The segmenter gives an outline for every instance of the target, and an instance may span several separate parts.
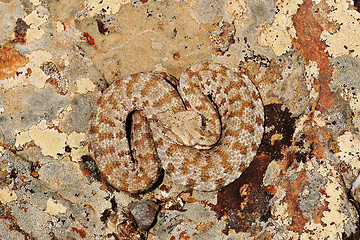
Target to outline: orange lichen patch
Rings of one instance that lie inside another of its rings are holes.
[[[34,178],[38,178],[39,177],[39,173],[37,171],[33,171],[33,173],[32,171],[30,175],[34,177]]]
[[[190,236],[186,235],[189,234],[185,231],[182,231],[180,234],[180,238],[178,238],[182,240],[186,240],[190,239]]]
[[[317,79],[315,79],[315,84],[319,86],[319,107],[329,109],[333,107],[335,103],[334,97],[329,88],[329,82],[332,78],[332,72],[333,68],[328,58],[329,56],[328,52],[326,52],[326,43],[320,40],[320,36],[324,30],[316,17],[315,19],[313,6],[311,0],[305,0],[300,6],[297,13],[293,16],[292,20],[297,33],[297,38],[293,40],[296,47],[305,59],[306,63],[310,61],[315,61],[319,69],[319,74]]]
[[[72,227],[72,231],[75,233],[78,233],[79,234],[81,238],[85,238],[86,236],[86,232],[84,230],[78,229],[74,227]]]
[[[343,24],[336,21],[329,21],[328,16],[327,14],[323,14],[325,13],[329,13],[334,10],[333,7],[334,6],[328,5],[327,1],[320,1],[314,6],[314,11],[313,13],[315,18],[318,19],[319,24],[327,31],[330,32],[336,32],[341,26]],[[354,5],[355,5],[357,1],[354,1]],[[351,8],[351,4],[349,4],[349,8]]]
[[[332,149],[334,153],[338,153],[341,152],[340,148],[339,144],[338,146],[339,141],[333,141],[332,144]]]
[[[90,45],[94,45],[95,43],[94,44],[94,39],[89,33],[85,32],[84,31],[82,38],[81,36],[81,40],[87,41],[86,42]]]
[[[264,82],[266,82],[270,84],[276,82],[277,79],[281,79],[282,78],[282,74],[283,68],[281,65],[277,64],[275,60],[271,60],[270,65],[266,70],[266,72],[264,75]]]
[[[324,215],[325,210],[326,211],[330,211],[329,206],[328,208],[329,203],[325,201],[324,204],[321,204],[316,207],[314,213],[313,212],[314,219],[314,223],[320,224],[324,226],[325,224],[326,226],[326,224],[322,222],[322,219]]]
[[[17,70],[21,67],[25,66],[25,65],[28,61],[28,59],[24,57],[21,56],[18,52],[11,48],[7,47],[3,46],[5,47],[0,48],[0,80],[7,78],[15,74]]]
[[[287,211],[290,217],[291,215],[292,217],[292,223],[289,227],[288,229],[292,231],[296,232],[300,234],[303,232],[305,224],[307,223],[307,221],[303,215],[302,211],[299,208],[299,200],[298,200],[300,195],[303,191],[306,183],[305,178],[306,180],[306,175],[305,171],[301,171],[298,176],[295,180],[290,182],[291,181],[287,180],[282,183],[282,187],[287,190],[286,191],[286,195],[284,199],[284,200],[287,204]]]

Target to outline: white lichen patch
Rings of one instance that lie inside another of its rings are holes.
[[[349,103],[351,108],[355,113],[359,113],[360,111],[360,100],[359,102],[360,96],[360,92],[358,92],[350,98]]]
[[[339,148],[340,148],[340,152],[336,154],[341,160],[346,162],[348,163],[352,162],[352,163],[356,164],[357,168],[360,168],[360,161],[358,160],[360,156],[360,140],[358,136],[353,134],[350,132],[346,132],[337,139]],[[351,165],[354,166],[353,164]]]
[[[355,180],[356,176],[358,176],[360,169],[360,160],[359,162],[360,154],[360,139],[357,135],[353,134],[350,132],[345,132],[345,133],[337,138],[337,145],[339,148],[339,152],[334,154],[339,158],[339,160],[348,166],[350,166],[350,172],[343,172],[344,180],[348,186]]]
[[[3,146],[0,146],[0,157],[4,154],[6,150],[5,149]]]
[[[36,125],[31,127],[28,131],[22,132],[19,133],[16,138],[16,147],[26,144],[27,142],[34,141],[35,144],[40,147],[42,154],[46,156],[52,156],[53,158],[57,158],[59,154],[65,154],[65,144],[67,135],[58,131],[54,129],[49,129],[47,125],[45,120],[43,120]]]
[[[298,134],[301,134],[305,126],[305,123],[311,118],[307,115],[305,114],[303,115],[297,120],[295,126],[296,124],[296,128],[295,128],[293,136],[296,138]]]
[[[80,161],[83,155],[88,155],[88,148],[86,142],[86,133],[81,133],[73,132],[69,135],[58,131],[58,130],[51,128],[47,125],[45,119],[38,124],[31,127],[28,131],[20,132],[16,135],[15,146],[20,147],[32,141],[38,146],[40,147],[42,154],[46,156],[50,156],[57,159],[59,154],[65,154],[65,146],[69,146],[71,149],[70,157],[71,156],[73,161]]]
[[[288,211],[288,204],[284,201],[282,200],[285,198],[286,194],[286,190],[282,188],[279,188],[277,191],[275,196],[272,201],[271,206],[272,204],[271,210],[272,214],[277,222],[281,222],[283,224],[291,224],[291,219],[289,218]]]
[[[100,1],[96,0],[87,0],[89,1],[85,1],[85,11],[89,17],[93,17],[95,15],[100,14],[104,14],[108,15],[117,13],[121,7],[123,5],[127,4],[131,2],[130,0],[104,0]]]
[[[331,165],[324,166],[320,165],[318,169],[321,175],[326,176],[328,181],[326,187],[325,193],[321,195],[320,202],[327,206],[327,210],[323,212],[323,216],[321,219],[322,223],[322,227],[319,231],[324,236],[330,236],[328,239],[330,240],[341,239],[341,233],[347,232],[345,228],[349,223],[349,219],[355,219],[357,218],[355,209],[353,207],[347,200],[346,191],[343,185],[339,181],[340,178],[336,178],[336,169]],[[339,235],[335,234],[339,232]]]
[[[63,54],[59,57],[60,63],[61,64],[65,66],[65,67],[70,65],[70,59],[68,55],[67,54]]]
[[[45,34],[45,30],[43,26],[48,20],[49,19],[48,10],[41,6],[37,7],[37,8],[24,18],[24,20],[29,27],[27,31],[27,33],[25,37],[27,43],[40,39]]]
[[[58,214],[59,213],[65,213],[67,208],[61,204],[59,203],[57,203],[57,201],[51,198],[49,200],[48,198],[47,205],[45,211],[47,213],[54,216]]]
[[[40,3],[40,0],[30,0],[31,3],[35,6],[40,5],[41,1]]]
[[[323,117],[322,116],[320,111],[316,110],[317,111],[314,111],[313,117],[314,123],[317,123],[315,124],[321,127],[325,127],[326,123]]]
[[[87,145],[83,143],[87,142],[86,141],[86,134],[84,133],[80,133],[72,132],[67,138],[66,142],[67,144],[71,149],[71,156],[74,161],[81,161],[81,157],[84,155],[88,155],[89,154]]]
[[[328,46],[326,50],[334,57],[343,55],[348,54],[353,51],[352,55],[359,58],[360,52],[360,43],[358,37],[360,34],[360,25],[359,21],[360,17],[360,13],[354,9],[349,9],[349,1],[345,0],[336,1],[332,0],[327,0],[326,2],[332,10],[327,16],[330,22],[335,22],[342,26],[335,32],[328,32],[325,29],[321,35],[321,39],[326,41],[326,45]]]
[[[57,21],[56,24],[56,32],[63,32],[65,30],[65,26],[61,21]]]
[[[247,4],[245,0],[232,0],[226,2],[226,6],[225,8],[230,18],[233,18],[232,22],[233,20],[234,25],[239,27],[240,28],[244,28],[253,22],[254,20],[253,15],[252,17],[249,13]],[[231,46],[234,47],[240,47],[242,51],[244,47],[236,45],[238,46]]]
[[[247,12],[246,5],[246,1],[242,0],[231,0],[226,3],[226,11],[232,16],[237,19],[241,17]]]
[[[30,136],[28,131],[24,132],[20,132],[16,135],[15,146],[18,147],[19,147],[31,141],[32,140]]]
[[[305,66],[305,81],[307,89],[310,91],[310,98],[315,99],[317,98],[319,93],[317,92],[313,86],[315,82],[315,80],[318,76],[319,74],[319,70],[316,62],[314,61],[309,61],[309,64]]]
[[[353,125],[354,123],[355,128],[356,128],[360,129],[360,112],[359,112],[357,113],[356,113],[352,120]]]
[[[36,145],[40,147],[41,149],[42,154],[46,156],[51,156],[56,159],[58,154],[64,154],[65,152],[64,148],[65,146],[66,139],[66,135],[65,133],[61,133],[57,130],[53,129],[44,128],[40,125],[36,125],[38,126],[33,127],[29,130],[29,134],[30,138],[34,141]]]
[[[32,85],[39,89],[44,87],[46,81],[49,77],[42,71],[41,66],[45,63],[51,61],[53,57],[51,53],[47,51],[41,50],[38,50],[27,53],[25,56],[30,60],[25,66],[18,69],[15,75],[1,81],[0,82],[0,88],[7,90],[14,87],[21,86]]]
[[[304,188],[297,198],[299,202],[293,202],[290,204],[295,204],[298,209],[302,211],[302,218],[306,222],[300,235],[288,229],[285,230],[286,236],[294,235],[296,239],[327,239],[331,240],[340,239],[343,233],[349,235],[355,231],[357,218],[358,218],[356,210],[347,199],[346,190],[343,184],[342,178],[333,166],[329,164],[325,165],[321,165],[317,162],[312,160],[304,164],[300,163],[293,173],[288,172],[290,179],[301,176],[297,174],[307,174],[304,183]],[[275,222],[280,226],[289,226],[293,224],[291,216],[288,208],[290,205],[286,196],[293,194],[292,190],[284,189],[280,187],[271,201],[271,209]],[[311,208],[313,212],[317,212],[321,216],[320,223],[309,211]],[[317,185],[313,183],[320,180],[324,180],[323,184]],[[340,236],[336,234],[341,233]]]
[[[287,52],[291,48],[292,44],[292,38],[296,38],[296,31],[293,25],[291,17],[296,13],[298,9],[300,4],[302,4],[303,0],[294,0],[296,1],[289,0],[285,0],[278,5],[279,11],[275,16],[274,22],[269,26],[264,29],[260,35],[258,40],[259,44],[264,46],[271,47],[276,55],[279,56]]]
[[[349,104],[351,109],[352,109],[354,113],[359,113],[360,111],[360,101],[359,103],[360,96],[360,92],[353,92],[355,91],[348,88],[344,87],[341,94],[344,99],[348,101]]]
[[[17,194],[16,196],[15,191],[11,190],[6,186],[1,189],[0,190],[0,202],[4,204],[8,203],[12,201],[15,201],[17,198]]]
[[[95,84],[88,78],[81,78],[76,81],[77,92],[81,94],[85,94],[85,93],[94,91],[95,89]]]

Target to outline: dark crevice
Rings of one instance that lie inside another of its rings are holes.
[[[342,239],[347,240],[356,240],[360,239],[360,224],[358,223],[357,222],[357,227],[355,231],[349,236],[347,236],[344,232],[342,235]],[[359,216],[360,216],[360,203],[355,199],[350,190],[350,191],[347,192],[347,197],[349,201],[355,208]]]
[[[354,6],[357,11],[360,12],[360,0],[354,0]]]
[[[211,102],[215,109],[220,122],[220,133],[219,137],[217,141],[213,146],[211,149],[217,145],[218,145],[218,144],[222,137],[223,131],[223,126],[222,119],[220,115],[219,110],[217,105],[213,100],[212,96],[210,94],[206,96],[208,97],[208,98]]]
[[[131,148],[131,138],[132,122],[132,117],[136,110],[130,112],[127,117],[125,123],[126,132],[126,136],[128,143],[129,149],[131,160],[134,163],[136,163],[136,161],[133,155]]]

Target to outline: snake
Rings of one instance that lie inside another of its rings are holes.
[[[264,108],[260,94],[253,82],[243,73],[236,69],[219,63],[200,62],[187,67],[178,79],[167,73],[154,71],[136,73],[124,76],[112,83],[102,94],[95,105],[90,117],[88,134],[89,150],[91,156],[108,183],[112,185],[115,189],[132,193],[140,193],[149,189],[157,182],[162,170],[169,176],[174,184],[178,184],[190,189],[202,191],[215,191],[229,184],[238,178],[253,160],[261,143],[264,131]]]

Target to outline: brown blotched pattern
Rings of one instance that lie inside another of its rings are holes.
[[[200,63],[191,66],[183,72],[178,83],[176,79],[164,73],[155,72],[139,73],[123,77],[110,86],[99,100],[90,119],[90,129],[88,137],[90,145],[90,153],[97,163],[99,168],[107,179],[115,188],[129,192],[141,192],[151,187],[156,182],[162,166],[175,183],[184,185],[202,191],[212,191],[229,184],[241,175],[242,171],[248,166],[254,157],[263,135],[264,111],[260,96],[255,86],[247,77],[240,74],[236,69],[232,69],[216,63]],[[167,111],[177,112],[187,110],[193,110],[202,116],[204,123],[201,136],[218,139],[216,144],[210,148],[199,144],[196,148],[179,144],[173,137],[156,116]],[[129,114],[134,112],[132,119],[132,129],[130,137],[131,152],[127,138],[125,122]],[[178,91],[169,83],[178,84]],[[221,133],[219,138],[219,123],[221,123]]]

